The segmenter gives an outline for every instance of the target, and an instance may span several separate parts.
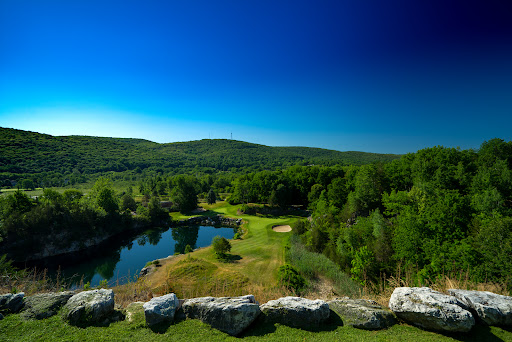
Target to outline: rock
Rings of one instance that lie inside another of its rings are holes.
[[[44,319],[52,316],[56,314],[61,307],[67,303],[67,301],[76,293],[69,291],[65,292],[55,293],[49,293],[37,294],[26,298],[25,303],[25,308],[21,316],[25,319]]]
[[[139,314],[142,316],[144,315],[144,307],[143,309],[144,302],[131,302],[126,308],[126,319],[131,322],[134,321],[134,317]]]
[[[449,289],[447,292],[457,298],[470,308],[470,311],[474,312],[481,321],[488,325],[506,326],[511,327],[512,325],[512,297],[500,295],[486,291],[471,291],[455,289]]]
[[[97,290],[85,291],[72,296],[64,306],[63,309],[63,319],[67,321],[72,325],[83,326],[102,323],[102,324],[107,323],[108,316],[114,314],[114,292],[110,289],[99,289]]]
[[[172,322],[174,319],[175,313],[179,306],[179,301],[177,296],[173,293],[162,296],[153,298],[148,302],[143,305],[145,318],[148,325],[151,326],[165,321]]]
[[[390,309],[400,318],[412,324],[426,329],[450,332],[469,332],[475,323],[474,318],[465,305],[455,297],[443,294],[426,287],[400,287],[395,289],[390,299],[389,304]]]
[[[379,305],[375,301],[360,299],[338,299],[328,302],[329,308],[339,315],[342,319],[344,325],[350,325],[356,328],[369,330],[386,328],[395,324],[396,320],[393,314]]]
[[[319,325],[329,317],[330,313],[328,304],[322,300],[313,300],[297,297],[284,297],[276,300],[272,300],[260,306],[261,311],[265,316],[265,321],[273,323],[278,323],[293,327],[299,327],[299,328]]]
[[[149,267],[146,267],[142,268],[139,274],[139,278],[146,276],[149,272],[150,271]]]
[[[260,313],[260,307],[252,295],[237,297],[207,297],[195,298],[187,300],[183,303],[183,309],[187,318],[198,319],[210,325],[214,328],[234,336],[238,335],[245,329],[257,318]]]
[[[24,294],[25,293],[22,292],[15,294],[8,294],[0,295],[0,312],[7,313],[16,313],[20,311],[23,307],[24,305]]]

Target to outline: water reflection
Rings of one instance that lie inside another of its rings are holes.
[[[173,239],[176,243],[175,242],[174,249],[175,253],[179,253],[181,254],[185,253],[185,249],[188,244],[193,249],[197,248],[196,244],[199,234],[199,226],[192,226],[190,227],[178,227],[172,228],[172,235]]]
[[[133,279],[148,261],[166,257],[178,253],[184,253],[186,246],[190,245],[193,249],[210,245],[213,237],[217,235],[230,239],[234,236],[234,230],[230,228],[217,228],[209,226],[191,226],[167,229],[157,228],[148,230],[139,235],[120,239],[80,255],[78,259],[67,256],[63,258],[46,261],[45,267],[55,276],[59,267],[61,268],[61,275],[67,279],[69,284],[81,285],[88,282],[93,286],[97,286],[101,280],[107,279],[110,285],[121,284]]]

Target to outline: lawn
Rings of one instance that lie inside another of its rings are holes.
[[[278,324],[265,324],[257,321],[239,337],[232,337],[209,326],[197,320],[184,320],[162,328],[157,331],[153,331],[146,326],[142,315],[135,316],[134,322],[124,321],[111,324],[107,327],[97,327],[77,328],[64,323],[59,315],[40,321],[23,321],[19,315],[10,315],[0,322],[0,341],[7,341],[111,341],[238,341],[242,340],[247,341],[425,341],[512,341],[512,333],[497,327],[490,327],[476,326],[470,334],[461,334],[450,336],[426,331],[404,324],[396,325],[386,330],[372,331],[359,330],[348,326],[340,326],[331,321],[313,330],[305,330],[292,328]]]

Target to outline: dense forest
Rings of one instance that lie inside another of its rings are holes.
[[[295,147],[273,147],[232,140],[205,140],[177,143],[160,144],[140,139],[108,138],[81,136],[54,136],[0,127],[0,187],[16,187],[21,180],[34,187],[46,187],[72,185],[92,180],[107,175],[112,178],[130,181],[139,180],[153,174],[213,173],[230,171],[236,173],[280,169],[295,165],[358,165],[379,161],[387,162],[400,156],[358,152],[342,152],[317,148]]]

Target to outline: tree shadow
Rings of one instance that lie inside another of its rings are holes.
[[[225,258],[224,257],[225,262],[231,263],[235,263],[242,259],[243,258],[239,255],[229,254],[227,254]]]
[[[243,258],[239,255],[235,255],[226,253],[227,254],[221,255],[222,256],[217,255],[217,260],[226,263],[237,263],[238,261],[242,259]]]

